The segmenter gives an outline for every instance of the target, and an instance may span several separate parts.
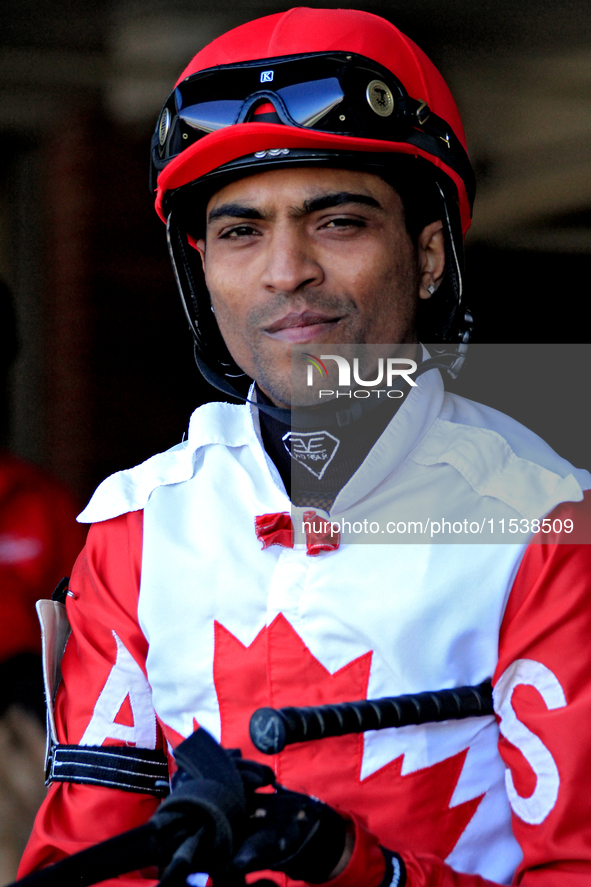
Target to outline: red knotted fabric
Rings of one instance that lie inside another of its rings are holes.
[[[315,511],[311,510],[303,513],[303,527],[306,537],[307,555],[312,556],[317,556],[321,553],[337,550],[340,545],[340,531],[334,528],[331,521],[319,516]],[[274,545],[278,545],[290,548],[294,548],[294,530],[291,518],[288,512],[255,516],[255,530],[257,538],[262,542],[262,550]]]
[[[262,542],[262,550],[274,545],[279,545],[290,548],[294,548],[294,533],[292,521],[288,512],[269,514],[260,515],[255,517],[255,530],[257,538]]]
[[[318,556],[321,552],[325,552],[337,550],[340,545],[340,532],[331,521],[319,516],[314,510],[304,512],[303,519],[304,530],[306,534],[307,554],[310,556]]]

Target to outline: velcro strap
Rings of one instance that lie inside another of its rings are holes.
[[[47,784],[54,782],[71,782],[80,784],[99,785],[131,792],[150,794],[160,797],[166,797],[170,792],[168,765],[167,759],[163,751],[131,747],[64,745],[53,745],[50,753]]]

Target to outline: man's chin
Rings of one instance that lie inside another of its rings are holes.
[[[292,410],[303,408],[317,407],[319,405],[318,392],[312,391],[308,388],[302,385],[292,386],[291,379],[286,384],[270,384],[265,381],[257,381],[257,385],[271,402],[275,406],[281,409]]]

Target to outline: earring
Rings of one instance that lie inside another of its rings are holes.
[[[436,289],[434,285],[432,284],[430,284],[427,288],[428,291],[430,295],[433,295]]]

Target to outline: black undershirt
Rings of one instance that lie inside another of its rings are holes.
[[[384,398],[374,409],[364,413],[356,420],[342,426],[331,424],[324,428],[292,428],[290,424],[259,410],[261,433],[264,446],[279,472],[292,503],[297,506],[309,506],[329,512],[337,495],[359,467],[401,405],[403,399]],[[256,390],[257,402],[271,407],[271,402],[257,386]]]

